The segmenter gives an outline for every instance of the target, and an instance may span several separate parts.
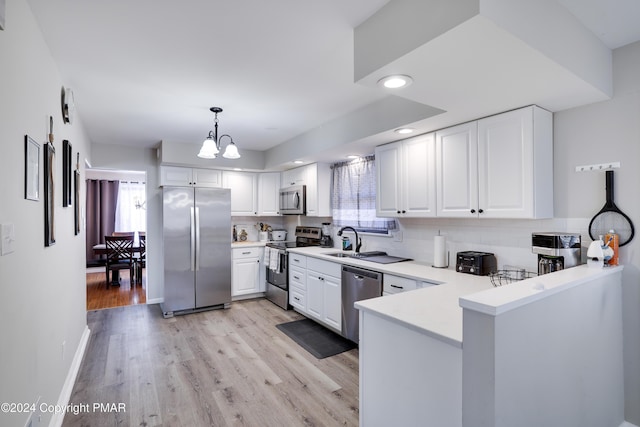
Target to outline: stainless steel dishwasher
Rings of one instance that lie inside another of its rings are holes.
[[[346,338],[356,343],[359,343],[359,315],[358,310],[354,308],[354,302],[382,296],[382,273],[350,266],[343,266],[341,277],[342,303],[342,335]]]

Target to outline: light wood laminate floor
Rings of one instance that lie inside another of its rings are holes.
[[[88,412],[75,415],[67,413],[63,426],[354,426],[358,424],[358,349],[318,360],[277,329],[276,324],[303,318],[293,311],[285,311],[264,299],[232,302],[231,308],[163,319],[159,305],[140,305],[93,311],[87,313],[91,337],[70,400],[71,404],[124,404],[124,412]]]

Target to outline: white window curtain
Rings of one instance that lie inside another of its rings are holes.
[[[131,182],[121,181],[119,186],[116,210],[115,227],[115,231],[123,232],[138,231],[146,231],[146,194],[145,183],[137,182]]]
[[[334,224],[339,227],[351,226],[361,231],[380,232],[396,229],[396,223],[394,219],[380,218],[376,217],[376,180],[375,159],[374,155],[352,161],[337,163],[332,165],[332,213]]]

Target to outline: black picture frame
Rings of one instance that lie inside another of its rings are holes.
[[[81,183],[80,174],[79,170],[74,170],[74,201],[75,205],[74,210],[74,234],[76,235],[80,234],[80,187]]]
[[[26,134],[25,137],[25,199],[35,201],[39,201],[40,152],[40,144]]]
[[[62,206],[64,207],[73,206],[73,197],[72,186],[73,182],[72,155],[72,146],[68,140],[63,140],[62,157],[63,155],[63,177]]]
[[[44,208],[45,212],[44,225],[44,230],[45,238],[44,242],[46,247],[52,246],[55,242],[55,158],[55,148],[52,143],[45,143],[45,150],[44,173]]]

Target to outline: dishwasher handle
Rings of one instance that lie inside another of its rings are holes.
[[[357,280],[363,280],[366,278],[377,280],[381,280],[382,276],[382,273],[374,271],[367,270],[357,267],[358,268],[347,266],[342,266],[342,270],[343,274],[345,273],[349,274],[353,274]]]

